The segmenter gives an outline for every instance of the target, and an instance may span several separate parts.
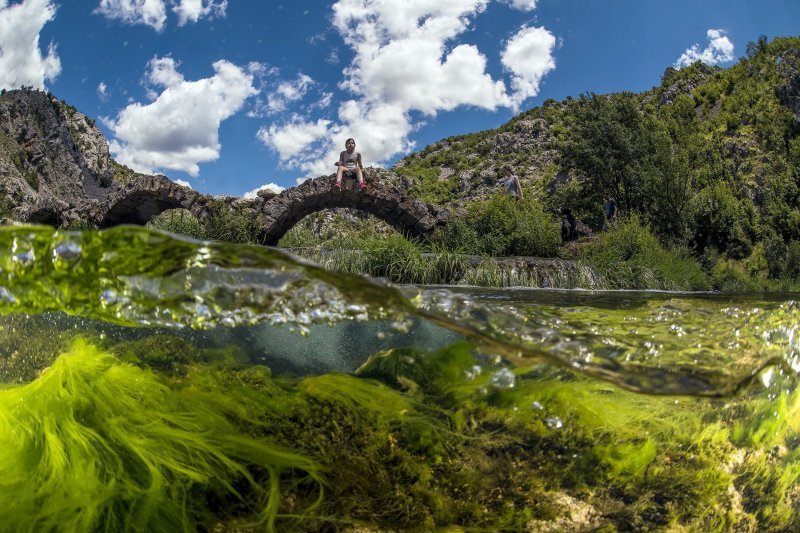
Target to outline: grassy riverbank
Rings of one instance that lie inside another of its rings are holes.
[[[560,228],[554,216],[548,213],[533,199],[517,202],[503,196],[496,196],[488,200],[475,203],[430,240],[409,240],[386,226],[376,232],[376,220],[369,218],[351,220],[335,216],[326,219],[327,228],[314,221],[298,224],[278,244],[331,270],[382,277],[396,283],[431,284],[456,284],[495,287],[513,286],[563,288],[752,291],[783,291],[800,289],[800,247],[790,247],[777,267],[769,257],[769,250],[759,243],[747,257],[736,259],[711,248],[701,255],[681,244],[663,244],[637,216],[625,217],[610,229],[561,245]],[[149,226],[191,237],[257,243],[257,228],[234,213],[223,212],[201,223],[185,211],[168,211],[156,218]]]

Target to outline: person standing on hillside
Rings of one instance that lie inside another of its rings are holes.
[[[520,183],[518,177],[513,173],[512,169],[509,165],[505,165],[502,170],[505,177],[504,185],[506,194],[510,195],[519,200],[523,198],[523,195]]]
[[[619,211],[617,203],[611,195],[609,191],[604,191],[604,209],[605,219],[603,227],[604,230],[608,229],[612,223],[616,221]]]
[[[341,189],[342,174],[346,173],[350,176],[357,176],[359,190],[364,189],[365,185],[363,174],[363,167],[360,152],[355,151],[356,144],[353,138],[348,138],[345,143],[346,150],[341,152],[339,160],[336,164],[337,168],[336,181],[334,185],[335,189]]]

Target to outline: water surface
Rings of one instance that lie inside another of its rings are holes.
[[[0,228],[0,376],[4,385],[0,434],[6,457],[0,468],[0,517],[12,530],[71,529],[221,529],[243,527],[268,530],[333,531],[356,527],[426,530],[445,526],[508,530],[646,530],[670,528],[755,531],[800,528],[797,448],[800,417],[796,391],[800,310],[793,294],[739,294],[394,287],[380,280],[331,272],[275,249],[193,241],[129,226],[100,232],[58,232],[42,227]]]

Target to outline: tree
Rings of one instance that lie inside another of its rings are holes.
[[[632,92],[608,95],[582,95],[575,112],[575,122],[570,132],[568,141],[562,148],[562,164],[587,178],[579,199],[575,197],[575,203],[587,208],[586,203],[601,205],[603,192],[608,190],[616,197],[621,209],[636,212],[646,212],[651,201],[650,192],[645,186],[646,176],[659,159],[654,155],[657,147],[661,142],[658,138],[658,124],[640,113],[638,102]]]

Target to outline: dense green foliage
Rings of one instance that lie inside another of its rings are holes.
[[[554,217],[546,212],[539,202],[529,196],[519,201],[507,195],[495,195],[489,199],[470,204],[465,217],[455,217],[437,236],[437,242],[449,249],[471,254],[484,254],[494,256],[507,256],[518,255],[548,257],[554,257],[561,241],[560,228]]]
[[[207,233],[206,229],[199,220],[187,210],[183,209],[171,209],[163,212],[152,219],[146,226],[151,228],[183,235],[199,239],[204,239]]]
[[[634,215],[621,220],[585,249],[579,259],[589,265],[598,276],[602,276],[604,280],[601,284],[604,288],[627,289],[696,290],[708,290],[712,288],[710,280],[697,261],[692,258],[688,250],[682,250],[678,248],[665,248],[651,232]]]
[[[766,279],[796,280],[796,253],[800,237],[800,118],[794,105],[800,68],[800,38],[795,37],[750,43],[747,56],[727,70],[698,63],[680,70],[666,69],[661,85],[643,93],[589,94],[559,102],[551,101],[520,115],[499,129],[446,139],[404,159],[396,170],[414,182],[413,193],[439,203],[463,202],[466,194],[481,196],[495,187],[502,164],[514,165],[525,189],[537,194],[548,211],[565,204],[595,231],[603,227],[602,198],[606,190],[616,198],[622,213],[633,214],[662,244],[688,250],[711,273],[720,261],[748,271],[740,262],[759,263],[758,256],[765,259],[763,274]],[[524,148],[508,149],[510,135]],[[440,170],[447,168],[455,171],[444,180]]]
[[[223,203],[212,203],[209,207],[209,215],[202,221],[198,220],[192,213],[184,209],[173,209],[162,212],[151,220],[146,226],[151,228],[183,235],[198,239],[204,239],[215,240],[245,244],[261,244],[260,233],[261,229],[253,216],[239,209],[233,209]]]

